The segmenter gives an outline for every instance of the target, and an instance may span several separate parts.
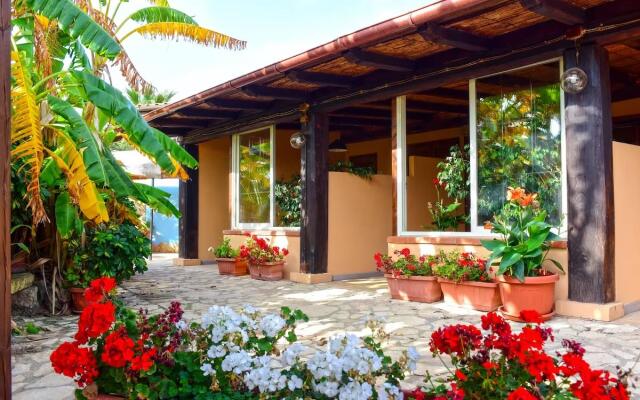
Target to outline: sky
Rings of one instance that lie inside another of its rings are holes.
[[[172,90],[178,92],[173,101],[186,97],[267,65],[297,54],[346,34],[386,19],[394,17],[421,7],[434,0],[237,0],[233,1],[207,0],[170,0],[171,6],[192,15],[200,25],[247,41],[247,48],[241,51],[207,48],[184,42],[149,40],[132,36],[124,42],[124,46],[143,76],[160,90]],[[138,0],[130,2],[128,7],[135,5],[137,9],[144,1]],[[123,88],[123,81],[116,78],[113,83]],[[126,5],[121,15],[127,15]]]

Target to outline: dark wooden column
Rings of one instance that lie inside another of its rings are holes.
[[[179,186],[179,209],[182,215],[179,222],[179,257],[185,259],[198,259],[198,224],[199,206],[198,197],[199,177],[198,170],[187,169],[190,178],[187,182],[180,181]],[[198,158],[198,145],[194,144],[188,144],[183,147],[197,160]]]
[[[397,146],[398,128],[397,130],[398,116],[397,107],[398,101],[397,97],[391,100],[391,165],[392,187],[392,235],[399,235],[400,230],[403,227],[398,227],[398,188],[397,184],[398,180],[398,163],[403,161],[399,159],[400,150]]]
[[[615,301],[614,216],[613,170],[612,161],[612,127],[610,82],[607,50],[596,44],[581,45],[579,56],[579,67],[585,71],[589,80],[587,88],[579,94],[565,94],[567,154],[568,194],[569,300],[593,303],[605,303]],[[564,53],[565,70],[576,66],[576,53],[573,48]]]
[[[328,248],[328,117],[326,113],[309,112],[309,122],[302,127],[306,138],[306,142],[302,149],[301,156],[302,202],[302,213],[300,237],[301,272],[314,274],[327,273]]]
[[[10,163],[9,159],[10,137],[10,47],[11,29],[10,21],[11,11],[11,2],[7,0],[0,0],[0,202],[0,263],[2,270],[0,274],[0,290],[1,294],[0,307],[0,398],[10,400],[11,396],[11,265],[10,242],[10,214],[11,210],[10,191]]]

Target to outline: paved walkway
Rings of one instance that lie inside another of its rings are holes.
[[[436,304],[432,305],[390,300],[385,280],[377,278],[328,283],[311,286],[287,282],[258,282],[246,277],[237,278],[218,276],[216,266],[173,267],[166,258],[152,261],[148,272],[123,285],[123,296],[127,304],[133,307],[147,307],[152,312],[165,308],[174,299],[181,300],[188,319],[197,319],[212,303],[237,307],[249,304],[268,310],[277,310],[284,305],[301,309],[310,316],[310,322],[301,326],[298,332],[303,341],[313,337],[327,337],[341,331],[363,332],[362,323],[371,312],[386,319],[386,327],[393,337],[386,347],[393,356],[409,345],[415,345],[424,357],[417,370],[438,373],[443,370],[438,361],[431,359],[427,347],[428,337],[433,330],[444,325],[461,322],[478,324],[481,313]],[[32,340],[21,339],[21,343],[14,346],[13,367],[13,388],[15,400],[32,399],[72,399],[72,382],[68,379],[54,374],[49,363],[49,353],[59,343],[70,338],[76,327],[76,317],[69,316],[57,318],[21,318],[17,322],[33,321],[50,329]],[[633,314],[613,323],[605,323],[558,317],[547,324],[556,331],[555,347],[565,338],[576,338],[584,344],[593,365],[615,371],[616,366],[629,369],[640,355],[640,316]],[[640,400],[640,390],[632,398]],[[412,380],[421,381],[422,376],[415,376]],[[640,374],[640,366],[635,373]]]

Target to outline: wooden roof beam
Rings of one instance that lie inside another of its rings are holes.
[[[586,23],[587,19],[585,10],[572,4],[565,0],[520,0],[520,4],[525,8],[532,12],[567,25],[581,25]]]
[[[293,89],[277,88],[265,86],[252,85],[252,86],[243,87],[241,90],[246,94],[255,97],[295,101],[304,101],[308,95],[307,91],[295,90]]]
[[[271,106],[271,102],[258,101],[250,100],[234,99],[218,98],[211,98],[206,101],[205,104],[215,107],[221,108],[241,110],[263,111],[267,109]]]
[[[411,60],[399,58],[357,49],[348,50],[344,55],[344,57],[351,62],[360,65],[380,69],[399,72],[412,72],[415,68],[415,63]]]
[[[208,126],[209,124],[206,122],[187,119],[181,119],[174,118],[170,119],[160,119],[152,121],[151,125],[161,130],[164,128],[183,128],[190,129],[203,128]]]
[[[412,111],[437,112],[449,113],[454,114],[468,114],[468,107],[463,105],[457,105],[445,104],[422,101],[418,100],[408,99],[407,102],[407,110]]]
[[[303,83],[318,84],[316,85],[325,86],[347,88],[353,87],[354,82],[354,78],[340,75],[324,73],[303,71],[291,71],[286,73],[286,77],[296,82]]]
[[[240,113],[236,111],[216,110],[193,109],[185,108],[175,113],[176,116],[181,118],[192,119],[218,120],[223,119],[232,119],[236,118]]]
[[[470,51],[485,51],[492,47],[490,39],[483,37],[464,31],[456,29],[444,27],[433,23],[429,23],[421,30],[417,31],[425,40],[444,45]]]

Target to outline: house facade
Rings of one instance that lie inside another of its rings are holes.
[[[640,213],[636,204],[640,189],[640,3],[636,0],[440,0],[407,14],[387,20],[146,114],[151,125],[178,138],[201,164],[180,187],[181,228],[180,255],[183,265],[213,259],[207,249],[227,237],[239,245],[247,232],[263,236],[288,249],[286,276],[292,280],[311,283],[374,275],[373,253],[407,247],[419,255],[455,248],[486,254],[479,241],[492,236],[484,225],[503,204],[508,186],[521,186],[538,193],[540,202],[564,239],[554,243],[551,255],[566,269],[556,290],[557,313],[610,320],[640,308],[640,265],[633,254],[640,227]],[[448,191],[436,178],[444,169],[469,172],[452,177],[459,190]],[[452,222],[433,209],[458,203],[447,215],[459,217]],[[292,211],[291,201],[300,193],[301,216]]]

